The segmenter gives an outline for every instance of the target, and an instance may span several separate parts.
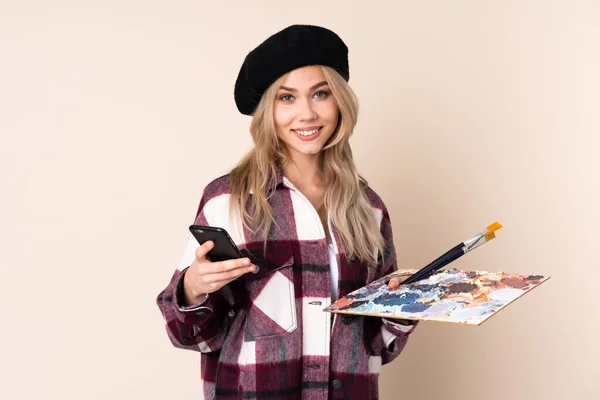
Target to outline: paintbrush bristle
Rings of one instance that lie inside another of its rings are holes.
[[[484,234],[484,236],[486,239],[486,241],[489,241],[495,238],[495,234],[494,231],[490,230]]]
[[[499,222],[495,222],[493,223],[487,227],[487,230],[492,231],[492,232],[497,230],[503,227],[502,226]]]

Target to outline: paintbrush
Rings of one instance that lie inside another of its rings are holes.
[[[412,283],[428,278],[436,271],[442,268],[468,252],[495,238],[495,234],[494,232],[502,227],[501,223],[495,222],[482,231],[457,245],[405,280],[400,283],[404,285]]]

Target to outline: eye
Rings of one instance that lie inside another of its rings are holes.
[[[316,92],[314,95],[314,97],[324,99],[322,98],[326,98],[329,94],[329,92],[323,90]]]
[[[292,95],[288,94],[283,94],[285,95],[280,96],[279,99],[285,102],[289,102],[293,101],[294,97]]]

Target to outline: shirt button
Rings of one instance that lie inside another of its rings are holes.
[[[333,387],[336,389],[341,389],[343,385],[343,382],[341,380],[337,379],[336,378],[333,382]]]
[[[349,254],[347,258],[349,261],[354,262],[356,259],[357,258],[353,255],[355,254]]]
[[[350,325],[356,317],[353,315],[344,315],[342,318],[343,323],[347,325]]]

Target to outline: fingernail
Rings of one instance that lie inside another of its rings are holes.
[[[250,260],[248,259],[244,259],[243,262],[244,265],[246,265],[250,264]]]
[[[205,244],[207,248],[211,248],[213,244],[212,245],[212,241],[207,241]]]

